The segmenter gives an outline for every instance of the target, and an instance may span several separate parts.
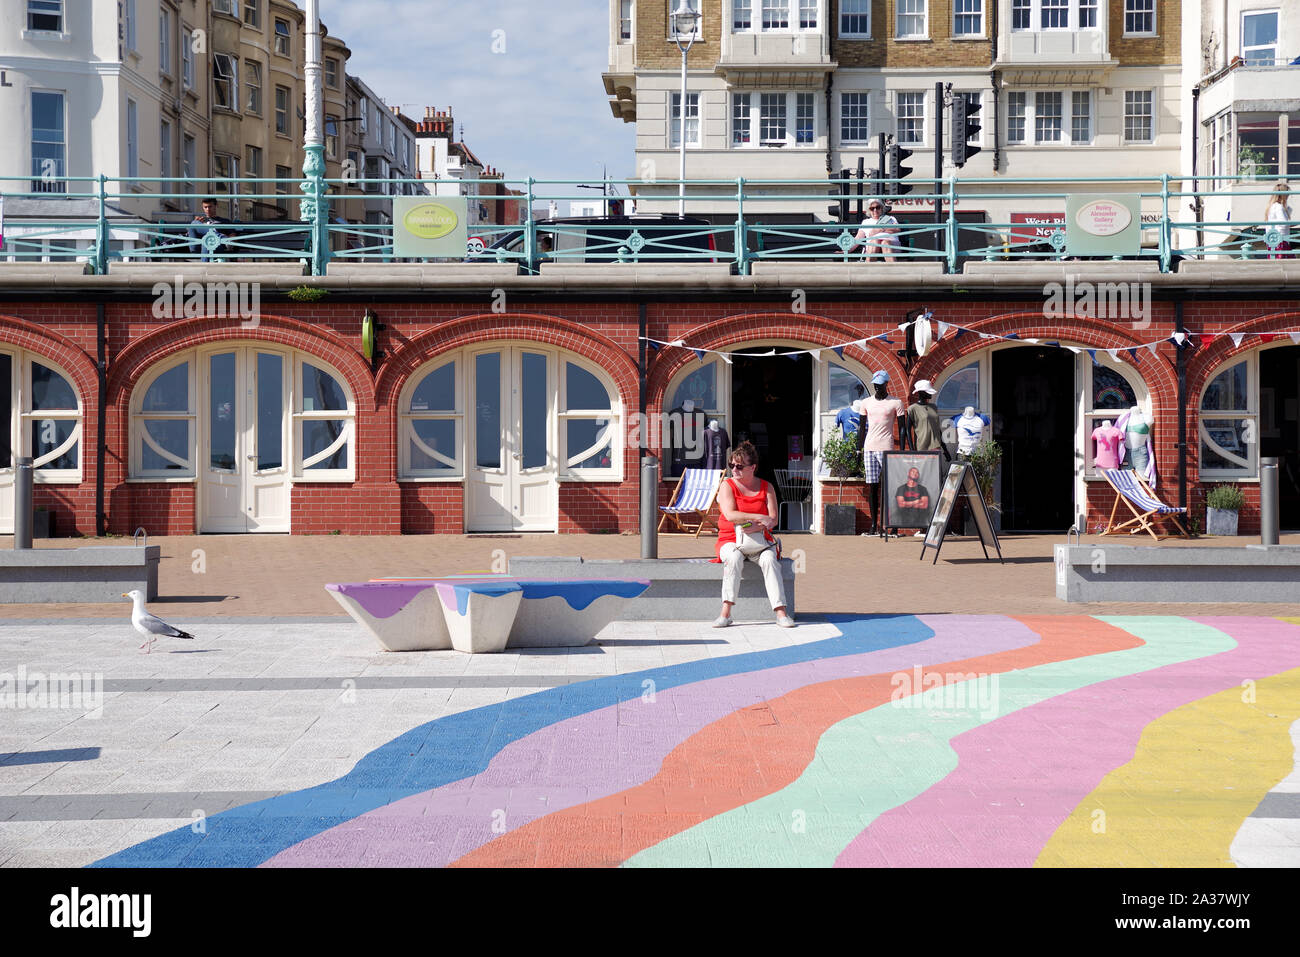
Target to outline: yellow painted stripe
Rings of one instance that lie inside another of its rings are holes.
[[[1269,790],[1296,768],[1289,726],[1300,717],[1300,668],[1259,680],[1253,687],[1238,687],[1189,703],[1152,722],[1145,728],[1132,761],[1108,774],[1052,836],[1036,859],[1035,866],[1103,867],[1231,867],[1230,846],[1242,824]]]

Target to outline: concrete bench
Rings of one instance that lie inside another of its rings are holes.
[[[519,556],[510,559],[509,570],[512,575],[530,578],[595,579],[628,578],[649,581],[649,587],[640,596],[630,601],[620,615],[622,620],[677,620],[712,621],[721,609],[722,565],[706,558],[683,559],[587,560],[580,557],[541,557]],[[765,589],[761,570],[754,561],[744,563],[738,600],[731,611],[737,621],[770,621],[774,616]],[[788,613],[794,616],[796,609],[794,562],[784,557],[780,563]]]
[[[160,546],[99,546],[0,550],[0,603],[97,603],[120,602],[123,593],[139,588],[150,602],[157,598]]]
[[[1270,603],[1300,602],[1300,546],[1180,547],[1166,544],[1153,546],[1102,545],[1059,545],[1054,546],[1056,598],[1070,602],[1147,602],[1198,603],[1263,602]]]
[[[387,579],[361,583],[325,585],[341,606],[388,650],[394,651],[455,649],[473,652],[529,647],[574,647],[590,643],[599,631],[616,618],[627,603],[646,590],[651,582],[631,580],[593,580],[519,579],[503,576],[468,576],[437,579]],[[497,612],[486,611],[488,605],[506,606],[506,601],[487,601],[517,592],[516,609],[504,623],[505,641],[500,641]],[[471,637],[455,640],[468,626]]]

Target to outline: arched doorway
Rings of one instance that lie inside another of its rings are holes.
[[[30,456],[33,460],[34,483],[75,485],[81,483],[82,403],[71,378],[61,367],[39,355],[15,348],[0,349],[0,534],[12,534],[14,530],[14,481],[18,457]]]

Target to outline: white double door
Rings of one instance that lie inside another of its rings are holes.
[[[466,529],[472,532],[509,531],[556,531],[558,511],[557,410],[557,362],[555,354],[523,346],[510,346],[470,353],[468,365],[471,417],[469,425],[469,464],[466,485]]]
[[[284,532],[290,531],[290,387],[293,380],[292,356],[247,346],[211,352],[200,357],[200,488],[201,531],[207,533]]]

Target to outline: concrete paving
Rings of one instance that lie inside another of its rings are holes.
[[[1007,538],[1008,564],[986,563],[971,540],[948,542],[937,567],[918,561],[919,541],[788,536],[785,550],[804,550],[800,627],[786,631],[765,620],[716,631],[703,623],[615,622],[591,646],[474,656],[448,652],[385,653],[334,607],[322,584],[373,576],[490,570],[505,552],[637,556],[637,539],[603,536],[307,538],[164,538],[157,613],[197,636],[141,655],[127,604],[3,607],[0,640],[0,866],[1013,866],[1300,866],[1300,619],[1294,606],[1076,607],[1052,599],[1051,538]],[[660,554],[700,555],[706,542],[664,537]]]

